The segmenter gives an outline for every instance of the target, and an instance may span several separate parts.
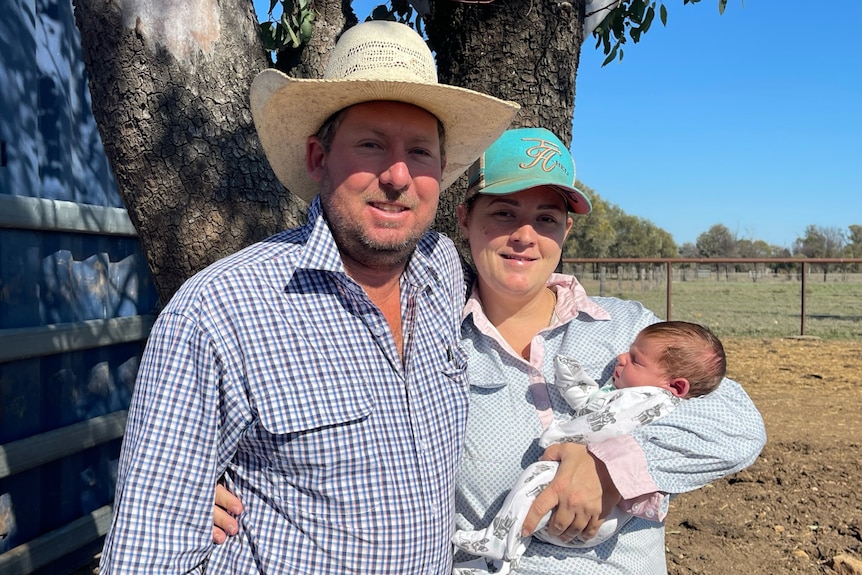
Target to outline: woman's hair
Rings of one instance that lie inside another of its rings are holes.
[[[722,344],[715,334],[702,325],[680,321],[667,321],[653,324],[645,328],[638,334],[638,338],[648,338],[659,343],[664,348],[658,361],[665,375],[672,378],[681,377],[688,380],[690,387],[687,397],[695,397],[707,394],[715,389],[726,374],[726,355]]]

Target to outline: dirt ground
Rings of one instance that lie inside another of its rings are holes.
[[[670,575],[713,575],[842,574],[834,558],[848,557],[862,562],[862,464],[862,342],[797,339],[725,340],[730,376],[742,383],[764,416],[769,440],[764,450],[752,467],[700,490],[675,498],[666,523],[668,570]],[[89,575],[98,572],[95,564],[74,574]]]
[[[764,416],[768,437],[766,448],[751,467],[701,490],[676,497],[666,523],[668,570],[670,575],[769,574],[841,574],[841,555],[862,561],[862,466],[859,461],[862,444],[862,342],[824,341],[806,339],[726,340],[729,375],[742,383]]]

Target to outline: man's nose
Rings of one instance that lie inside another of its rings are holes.
[[[402,191],[408,187],[411,179],[410,169],[407,163],[406,158],[403,154],[397,154],[393,153],[388,160],[388,166],[379,176],[380,183],[385,187],[397,191]]]

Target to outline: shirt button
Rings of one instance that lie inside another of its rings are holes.
[[[537,404],[537,408],[541,410],[545,410],[549,408],[549,406],[548,402],[544,401],[539,401]]]

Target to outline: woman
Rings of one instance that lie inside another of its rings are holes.
[[[575,277],[553,273],[560,260],[564,241],[574,222],[568,213],[585,214],[590,211],[589,200],[575,186],[575,166],[563,143],[546,129],[525,128],[506,131],[469,170],[470,185],[465,202],[457,209],[460,229],[477,271],[463,315],[462,338],[468,357],[470,408],[456,494],[456,522],[458,529],[479,529],[495,516],[516,478],[526,466],[540,458],[559,459],[563,449],[583,449],[581,445],[552,446],[543,454],[536,440],[555,417],[565,419],[572,414],[563,397],[547,385],[554,376],[554,356],[563,355],[576,359],[593,379],[604,382],[612,373],[617,355],[625,352],[641,328],[660,320],[638,303],[610,298],[589,298]],[[595,547],[574,550],[534,540],[513,573],[598,575],[666,573],[663,515],[667,508],[667,494],[693,490],[752,463],[765,441],[762,418],[737,383],[726,379],[712,395],[685,403],[670,414],[632,434],[590,446],[576,473],[588,480],[602,479],[602,488],[585,492],[594,499],[578,504],[584,493],[572,489],[570,467],[539,496],[524,529],[534,527],[543,513],[563,501],[567,510],[549,524],[550,534],[570,539],[583,530],[586,538],[598,530],[598,507],[607,513],[621,500],[636,513],[653,519],[633,518],[616,536]],[[224,507],[240,510],[236,500],[221,490],[217,500]],[[232,528],[235,523],[218,507],[215,524]],[[214,538],[224,538],[217,529]]]
[[[659,319],[638,303],[609,298],[589,298],[574,277],[553,273],[561,257],[562,245],[573,223],[567,212],[588,213],[590,204],[575,186],[574,165],[562,142],[545,129],[508,130],[471,169],[467,201],[457,210],[461,233],[469,246],[477,277],[464,312],[462,330],[471,387],[469,415],[457,489],[456,522],[459,529],[476,529],[488,524],[498,510],[512,484],[525,466],[542,456],[536,440],[553,419],[571,415],[562,395],[550,392],[547,383],[554,377],[554,356],[561,355],[577,359],[592,378],[603,382],[611,375],[617,355],[626,351],[639,330]],[[658,506],[656,520],[667,507],[662,494],[692,490],[751,463],[762,448],[764,435],[761,417],[737,383],[725,380],[715,394],[685,403],[674,412],[630,436],[605,442],[589,449],[607,468],[617,489],[639,509]],[[552,573],[666,573],[663,522],[635,518],[617,536],[594,548],[568,549],[534,540],[514,573]]]

